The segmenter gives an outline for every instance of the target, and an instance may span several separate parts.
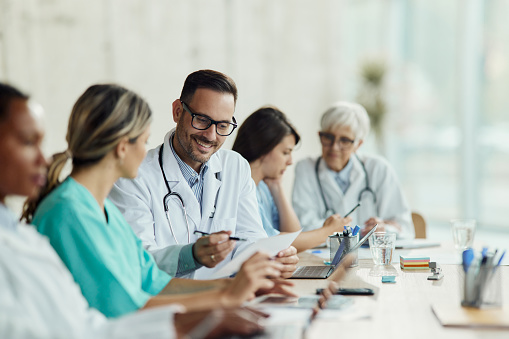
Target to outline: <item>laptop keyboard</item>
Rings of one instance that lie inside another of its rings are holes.
[[[293,277],[309,277],[322,276],[326,276],[328,272],[333,268],[329,266],[301,266],[296,268],[296,270],[292,276]]]

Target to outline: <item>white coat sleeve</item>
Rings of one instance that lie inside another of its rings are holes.
[[[295,176],[292,197],[292,205],[301,224],[303,231],[310,231],[322,227],[325,220],[323,216],[325,211],[325,206],[319,190],[315,174],[312,160],[308,159],[301,160],[303,161],[298,162],[295,168]]]
[[[398,232],[398,230],[390,225],[386,226],[387,231],[391,231],[398,234],[398,239],[411,239],[415,238],[415,231],[411,216],[411,212],[400,183],[395,172],[388,162],[385,160],[379,159],[386,165],[379,167],[380,173],[373,173],[373,178],[379,178],[377,187],[375,187],[375,192],[377,192],[377,205],[378,217],[384,220],[395,220],[401,227],[401,231]]]
[[[157,245],[155,237],[155,225],[153,213],[151,207],[153,198],[148,188],[136,179],[133,180],[121,178],[116,182],[109,195],[109,199],[113,202],[120,211],[137,236],[142,241],[144,248],[148,250],[153,256],[159,268],[172,276],[177,276],[179,255],[181,250],[185,245],[174,245],[162,248]]]
[[[80,339],[97,338],[101,339],[148,338],[176,338],[173,322],[175,312],[182,312],[181,305],[173,305],[135,313],[113,320],[108,319],[94,308],[90,308],[74,279],[47,241],[28,226],[21,225],[28,228],[23,233],[8,235],[12,238],[20,237],[26,244],[15,242],[0,243],[0,338],[33,338],[42,339],[75,338]]]
[[[89,338],[108,338],[143,339],[147,338],[162,339],[172,339],[177,337],[174,326],[174,313],[184,310],[177,305],[175,306],[166,306],[153,308],[141,311],[109,321],[97,330],[98,334]]]

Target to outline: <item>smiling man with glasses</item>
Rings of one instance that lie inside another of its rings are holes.
[[[236,152],[221,149],[226,139],[238,127],[234,115],[237,96],[237,89],[233,80],[222,73],[210,70],[201,70],[190,74],[185,81],[180,98],[172,102],[172,115],[177,128],[167,133],[163,144],[149,152],[139,170],[138,177],[133,180],[118,180],[109,197],[117,206],[145,246],[153,255],[160,268],[171,274],[206,279],[238,253],[258,239],[267,237],[260,219],[256,197],[256,187],[251,178],[249,164]],[[279,254],[278,260],[284,264],[284,276],[290,277],[298,260],[295,248],[291,247]],[[248,241],[235,241],[240,238]]]

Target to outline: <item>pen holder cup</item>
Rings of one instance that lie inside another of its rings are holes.
[[[339,233],[334,235],[329,236],[330,246],[330,261],[332,262],[338,249],[343,241],[346,241],[343,252],[341,256],[340,261],[345,255],[345,254],[350,252],[350,249],[354,247],[359,241],[359,233],[355,236],[351,235],[345,236]],[[352,263],[349,267],[354,267],[358,266],[358,250],[351,253],[354,257]]]
[[[502,284],[501,271],[497,269],[493,271],[493,269],[486,271],[472,269],[467,272],[462,272],[460,280],[461,306],[465,307],[484,308],[498,308],[502,307]]]

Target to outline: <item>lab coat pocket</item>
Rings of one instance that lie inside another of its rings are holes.
[[[235,234],[236,224],[236,218],[213,218],[212,221],[210,229],[210,233],[212,233],[222,231],[228,231],[228,230],[232,231],[232,234]]]

